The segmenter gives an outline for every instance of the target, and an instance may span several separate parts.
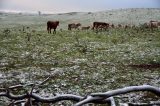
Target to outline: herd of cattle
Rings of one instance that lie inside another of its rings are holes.
[[[90,29],[99,31],[100,30],[106,30],[110,28],[123,28],[125,29],[130,28],[134,28],[138,26],[132,25],[125,25],[119,24],[115,26],[116,25],[104,22],[93,22],[93,25],[91,26],[81,26],[81,24],[82,23],[74,23],[68,24],[68,30],[76,29],[80,29],[80,26],[81,28],[81,30],[86,30]],[[160,26],[160,21],[154,21],[152,20],[148,22],[143,24],[144,25],[140,25],[143,26],[145,28],[149,28],[153,31],[154,28],[157,28],[157,30]],[[56,33],[57,26],[59,26],[59,21],[48,21],[47,23],[47,27],[48,33],[51,33],[51,29],[54,29],[54,33]]]

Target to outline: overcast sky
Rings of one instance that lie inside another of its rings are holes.
[[[128,8],[160,8],[160,0],[0,0],[0,10],[20,11],[38,11],[56,13],[71,12],[75,12],[75,11],[79,12],[88,11],[86,12],[93,11],[101,11],[111,9]]]

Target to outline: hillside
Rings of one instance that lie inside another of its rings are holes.
[[[0,106],[6,106],[12,101],[16,102],[22,99],[20,98],[15,100],[2,97],[8,94],[12,90],[14,95],[19,95],[26,94],[24,101],[28,100],[29,101],[32,96],[28,95],[32,91],[42,97],[54,97],[63,94],[73,94],[83,96],[85,97],[92,93],[105,92],[112,90],[130,86],[149,85],[160,88],[160,29],[155,29],[151,31],[150,29],[140,27],[123,29],[125,28],[110,28],[107,30],[96,31],[90,30],[85,31],[83,30],[74,30],[72,31],[66,30],[68,23],[75,22],[81,22],[83,26],[86,25],[91,25],[95,21],[102,21],[117,24],[119,23],[124,24],[130,24],[132,23],[137,25],[152,20],[160,20],[160,9],[124,9],[122,10],[115,10],[96,12],[75,12],[60,14],[44,14],[40,16],[36,14],[30,14],[0,13],[0,91],[1,96],[0,101]],[[116,102],[118,106],[123,106],[118,104],[125,103],[148,103],[154,101],[160,101],[160,98],[150,93],[143,92],[131,93],[123,95],[119,95],[114,98]],[[46,24],[48,20],[59,20],[60,24],[56,34],[48,34],[46,30]],[[5,88],[17,85],[22,84],[24,87],[20,88],[5,90]],[[73,106],[74,102],[62,101],[63,106]],[[58,103],[54,105],[50,104],[42,104],[42,106],[58,106],[61,104]],[[35,86],[31,86],[32,82]],[[98,106],[105,106],[103,105],[95,105]],[[26,93],[27,90],[29,93]]]
[[[91,25],[93,21],[102,21],[117,24],[119,23],[124,24],[134,24],[138,25],[151,20],[160,20],[160,9],[149,9],[146,8],[142,9],[127,9],[111,10],[96,12],[74,12],[70,13],[52,14],[44,14],[40,16],[39,16],[35,14],[2,14],[1,12],[0,17],[0,28],[13,27],[18,25],[19,26],[26,25],[31,26],[37,29],[42,30],[46,30],[46,22],[49,20],[59,20],[60,22],[60,28],[66,29],[68,23],[77,22],[81,22],[83,26],[84,25]]]

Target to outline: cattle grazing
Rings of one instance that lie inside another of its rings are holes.
[[[120,24],[118,24],[118,28],[122,28],[122,25]]]
[[[111,24],[110,26],[111,28],[115,28],[114,24]]]
[[[106,27],[102,25],[100,25],[95,29],[99,31],[106,30]]]
[[[47,23],[47,27],[48,33],[51,33],[51,29],[54,29],[53,33],[56,33],[56,29],[59,24],[59,21],[48,21]]]
[[[151,20],[150,23],[153,22],[157,22],[159,21]]]
[[[131,28],[136,28],[136,26],[134,25],[132,25]]]
[[[150,28],[150,23],[145,23],[141,26],[145,28]]]
[[[90,26],[85,26],[87,27],[82,27],[81,30],[86,30],[90,29]]]
[[[128,27],[128,25],[126,25],[125,24],[124,29],[127,29]]]
[[[124,28],[125,30],[129,28],[131,28],[131,26],[129,25],[125,25]]]
[[[68,30],[76,29],[80,29],[78,28],[82,25],[79,23],[70,23],[72,24],[68,24]]]
[[[109,23],[101,22],[93,22],[93,28],[91,29],[96,30],[94,29],[99,30],[100,28],[100,30],[104,29],[105,30],[109,28]]]
[[[157,30],[160,25],[160,22],[156,21],[152,21],[152,19],[149,24],[152,31],[153,31],[153,28],[157,28]]]

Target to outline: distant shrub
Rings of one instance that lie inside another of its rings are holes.
[[[78,13],[76,12],[71,12],[66,14],[70,15],[76,15]]]

